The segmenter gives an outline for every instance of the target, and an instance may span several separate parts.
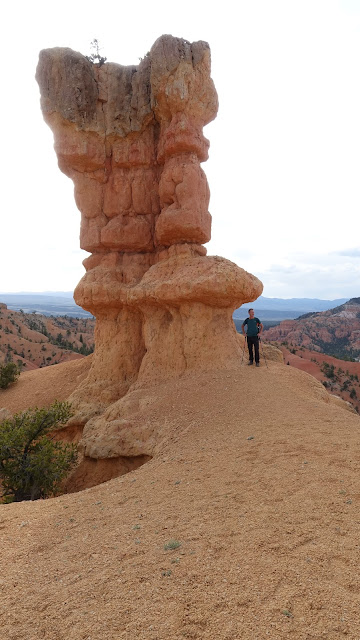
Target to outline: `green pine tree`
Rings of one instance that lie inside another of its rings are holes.
[[[68,403],[55,401],[49,408],[34,408],[18,414],[0,423],[0,478],[4,502],[31,500],[48,497],[57,494],[63,480],[77,460],[77,449],[75,445],[62,443],[51,438],[51,432],[65,424],[72,415],[71,407]]]

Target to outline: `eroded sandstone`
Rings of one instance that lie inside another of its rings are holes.
[[[60,169],[74,181],[76,203],[81,213],[80,246],[91,254],[84,262],[86,273],[75,290],[75,301],[96,316],[95,351],[89,376],[70,398],[77,410],[76,421],[86,425],[81,443],[85,455],[92,458],[150,455],[156,438],[145,433],[140,437],[135,413],[130,422],[127,395],[190,371],[231,367],[242,355],[232,319],[233,309],[256,299],[262,291],[262,284],[257,278],[223,258],[207,256],[203,243],[210,241],[211,217],[208,209],[210,194],[206,177],[201,165],[208,157],[209,144],[203,133],[203,127],[216,117],[218,106],[217,94],[210,73],[210,49],[206,42],[191,43],[171,36],[161,36],[138,66],[123,66],[112,63],[95,66],[82,55],[69,49],[48,49],[41,52],[36,76],[40,87],[42,112],[53,132]],[[136,432],[136,444],[131,434]]]

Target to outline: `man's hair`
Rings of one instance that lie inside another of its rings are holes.
[[[251,308],[249,310],[248,308],[248,313],[251,313],[249,312],[254,310],[255,309]]]

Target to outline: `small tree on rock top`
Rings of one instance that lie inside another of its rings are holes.
[[[90,44],[91,53],[89,56],[85,56],[87,60],[94,64],[99,64],[100,66],[106,62],[107,58],[100,55],[100,48],[99,41],[95,38]]]

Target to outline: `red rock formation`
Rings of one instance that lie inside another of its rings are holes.
[[[81,214],[80,246],[93,254],[83,262],[87,272],[75,290],[76,302],[96,316],[95,352],[89,377],[72,397],[84,422],[124,396],[130,388],[153,384],[190,370],[231,366],[241,356],[231,313],[243,303],[255,300],[263,290],[259,280],[225,259],[207,256],[202,244],[210,240],[209,187],[200,163],[208,159],[208,143],[201,129],[216,116],[218,105],[217,96],[210,74],[210,50],[206,42],[191,43],[171,36],[161,36],[139,65],[126,67],[112,63],[93,65],[84,56],[69,49],[49,49],[41,52],[37,72],[44,118],[53,131],[60,169],[74,180],[76,202]],[[119,455],[118,446],[102,452],[102,456]]]
[[[267,330],[263,336],[268,340],[282,342],[286,341],[293,346],[303,346],[315,351],[327,353],[329,355],[334,354],[340,357],[348,356],[359,357],[360,347],[360,298],[353,298],[341,306],[322,312],[306,314],[295,320],[285,320],[278,325]]]

